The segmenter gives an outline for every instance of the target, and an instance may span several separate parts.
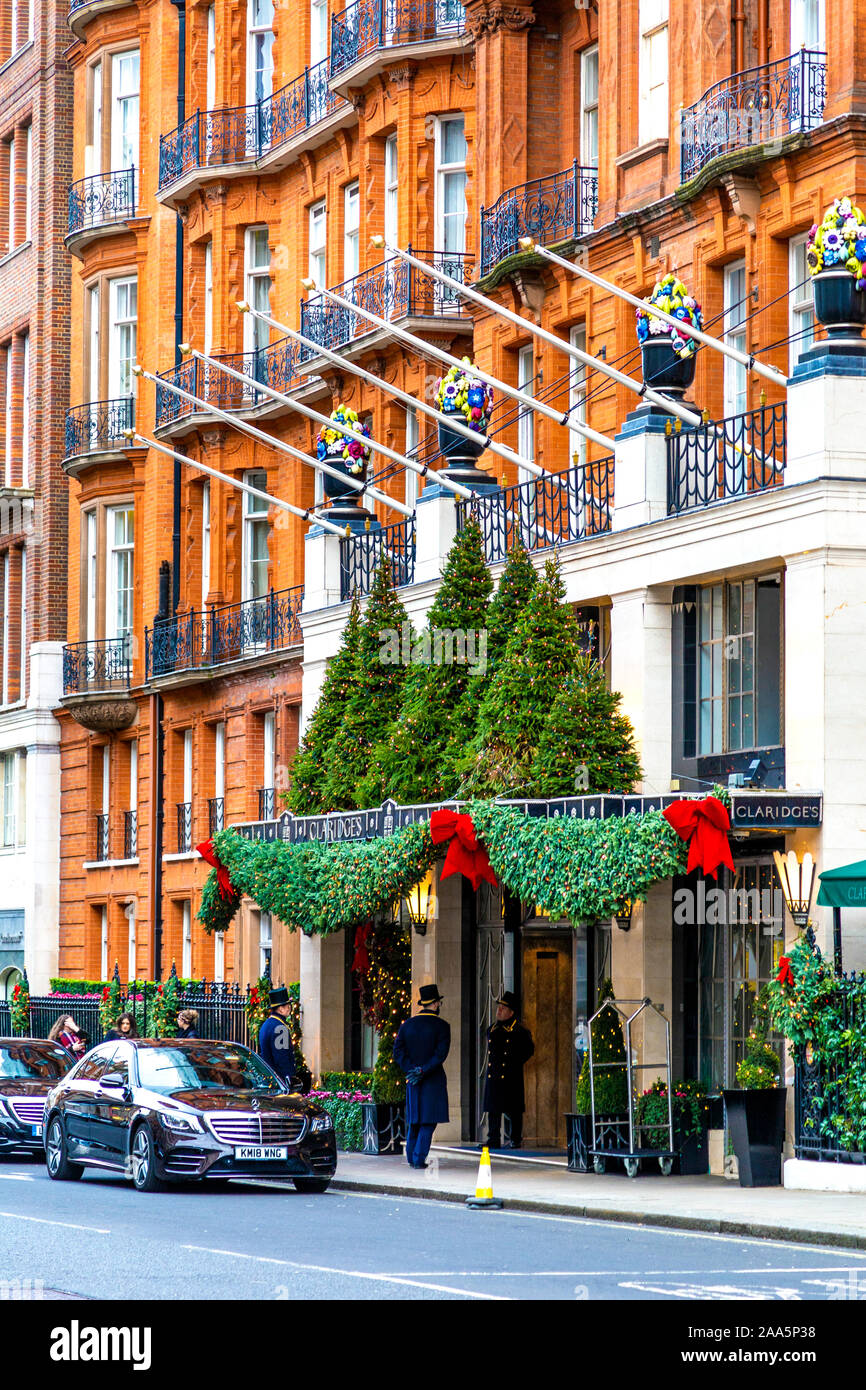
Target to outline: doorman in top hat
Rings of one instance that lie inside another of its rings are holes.
[[[436,1124],[449,1119],[447,1083],[443,1064],[450,1050],[450,1025],[438,1017],[442,997],[435,984],[420,987],[418,1002],[419,1012],[401,1025],[396,1037],[393,1050],[394,1059],[406,1076],[406,1158],[412,1168],[425,1168]]]
[[[484,1107],[488,1114],[488,1145],[492,1148],[500,1148],[503,1113],[510,1121],[510,1147],[519,1148],[522,1142],[523,1115],[525,1108],[523,1067],[535,1051],[531,1033],[518,1020],[519,1005],[516,994],[505,990],[497,1004],[496,1020],[487,1033],[488,1052]]]
[[[290,1029],[287,1021],[290,1008],[289,994],[285,987],[270,990],[269,997],[270,1012],[259,1031],[258,1047],[259,1053],[265,1062],[291,1087],[294,1068],[294,1052]]]

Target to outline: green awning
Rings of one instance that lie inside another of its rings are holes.
[[[820,884],[816,905],[836,907],[866,907],[866,860],[825,871],[819,875]]]

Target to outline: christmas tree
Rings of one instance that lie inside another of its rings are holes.
[[[382,554],[361,623],[354,658],[354,673],[344,701],[342,721],[327,751],[327,776],[324,789],[325,809],[345,809],[364,805],[358,794],[362,779],[369,774],[374,756],[374,749],[384,738],[398,710],[407,669],[402,659],[403,638],[411,644],[411,631],[406,613],[394,590],[390,559]]]
[[[550,709],[531,769],[532,795],[554,797],[585,792],[630,792],[641,775],[640,761],[634,747],[634,734],[630,722],[620,711],[620,695],[607,689],[602,667],[585,655],[578,655],[574,669],[566,678]]]
[[[359,601],[354,596],[340,648],[328,664],[320,696],[307,727],[301,746],[292,767],[291,786],[286,799],[291,810],[298,815],[316,814],[325,810],[325,787],[328,771],[327,750],[341,725],[350,689],[356,677],[356,657],[360,636],[361,619]]]
[[[621,1020],[616,1008],[608,1007],[591,1023],[592,1055],[592,1087],[594,1091],[595,1112],[597,1116],[621,1115],[628,1112],[628,1085],[625,1047]],[[589,1051],[585,1055],[576,1091],[575,1111],[579,1114],[590,1114],[592,1110]],[[608,999],[615,1000],[611,979],[606,979],[602,985],[599,996],[599,1009]]]
[[[413,644],[401,705],[396,719],[374,754],[373,767],[359,790],[360,804],[375,805],[388,796],[403,804],[436,801],[455,793],[457,777],[448,751],[455,747],[463,748],[474,733],[475,707],[461,703],[475,669],[480,665],[480,644],[486,632],[491,580],[485,559],[480,528],[471,517],[454,541],[445,566],[439,591],[428,615],[427,626]]]

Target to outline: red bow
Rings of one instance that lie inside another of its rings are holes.
[[[460,872],[471,881],[473,889],[477,890],[482,878],[496,888],[497,881],[486,850],[479,846],[471,816],[442,808],[432,813],[430,821],[431,838],[435,844],[451,840],[440,877],[442,879]]]
[[[711,796],[701,800],[680,800],[663,811],[664,817],[682,839],[689,841],[687,873],[696,868],[707,875],[717,879],[717,869],[722,864],[733,870],[734,866],[727,834],[730,827],[730,818],[727,809],[717,798]]]
[[[372,925],[368,923],[357,927],[354,939],[355,953],[350,970],[365,975],[369,972],[370,963],[369,954],[366,947],[366,941],[372,929]]]
[[[221,895],[225,898],[233,897],[234,891],[227,867],[218,859],[212,838],[195,846],[198,852],[204,860],[216,869],[218,883]]]
[[[782,986],[789,984],[793,987],[795,983],[791,967],[791,958],[784,955],[780,957],[777,979]]]

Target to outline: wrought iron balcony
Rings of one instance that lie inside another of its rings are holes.
[[[129,690],[131,680],[130,638],[125,636],[110,639],[79,642],[65,645],[63,649],[63,684],[64,696]]]
[[[67,12],[67,21],[70,27],[77,37],[83,37],[84,26],[92,14],[102,13],[132,4],[135,0],[69,0]]]
[[[177,853],[182,854],[192,852],[192,802],[176,804],[177,824]]]
[[[136,858],[138,850],[137,843],[137,811],[127,809],[124,813],[124,858],[128,860]]]
[[[208,798],[208,824],[209,834],[211,837],[223,829],[225,825],[224,814],[224,796]]]
[[[261,598],[177,616],[145,630],[146,679],[223,665],[287,648],[302,641],[299,618],[303,593],[302,586],[268,594]]]
[[[96,818],[96,843],[95,862],[104,862],[110,860],[110,843],[109,824],[110,818],[108,814],[98,814]]]
[[[528,551],[537,551],[610,531],[614,492],[614,457],[608,456],[552,477],[548,475],[477,498],[458,502],[458,520],[461,527],[469,516],[475,517],[481,528],[486,558],[490,564],[505,559],[519,537]]]
[[[668,514],[673,515],[783,484],[786,461],[786,405],[781,403],[727,418],[719,422],[720,435],[713,424],[697,429],[672,430],[667,442],[668,474]]]
[[[598,178],[596,169],[583,167],[575,161],[569,169],[515,187],[503,193],[491,207],[481,209],[480,276],[485,276],[505,258],[517,253],[519,239],[527,236],[544,245],[588,235],[592,230],[598,207]]]
[[[465,31],[465,9],[460,0],[357,0],[354,4],[332,17],[330,70],[331,80],[335,79],[378,50],[385,50],[461,37]]]
[[[136,216],[136,184],[135,169],[131,167],[123,170],[92,175],[71,184],[68,196],[68,238],[117,223],[122,223]]]
[[[258,789],[258,817],[260,821],[271,820],[275,818],[275,789],[272,787]]]
[[[329,61],[327,57],[275,93],[252,105],[195,112],[180,126],[160,139],[159,164],[159,190],[164,191],[180,178],[194,170],[236,164],[253,163],[300,136],[347,104],[344,98],[330,91],[328,84]]]
[[[826,100],[826,53],[803,49],[791,56],[734,75],[719,82],[705,92],[698,102],[681,112],[681,183],[685,183],[714,159],[722,155],[767,146],[794,132],[812,130],[821,123]]]
[[[361,598],[370,592],[375,574],[383,554],[387,555],[391,566],[392,581],[395,587],[411,584],[414,578],[415,560],[415,518],[407,519],[376,530],[354,534],[341,541],[341,598],[348,601],[356,592]]]
[[[396,258],[376,265],[334,288],[334,292],[360,307],[389,320],[411,317],[424,318],[464,318],[471,321],[460,296],[429,274]],[[301,303],[301,334],[332,350],[346,345],[355,338],[375,330],[363,317],[333,304],[322,294]],[[470,275],[470,258],[464,254],[449,255],[425,251],[414,251],[417,257],[427,259],[433,266],[454,279],[465,282]],[[306,349],[304,354],[308,360],[312,354]]]
[[[65,459],[69,459],[84,455],[107,451],[112,452],[129,447],[123,436],[123,431],[135,427],[135,402],[133,397],[126,396],[110,400],[93,402],[72,407],[67,411],[65,426]]]
[[[250,410],[268,402],[269,398],[254,388],[246,386],[211,364],[192,358],[160,374],[160,380],[170,383],[223,410]],[[217,355],[214,359],[281,392],[287,392],[300,385],[302,380],[297,370],[301,349],[291,339],[285,338],[255,352]],[[157,384],[155,418],[156,428],[173,424],[197,411],[197,407],[177,396],[165,387]]]

